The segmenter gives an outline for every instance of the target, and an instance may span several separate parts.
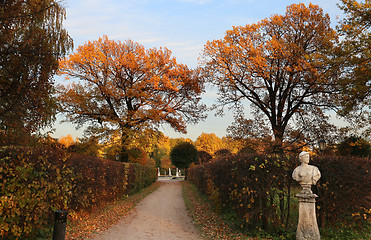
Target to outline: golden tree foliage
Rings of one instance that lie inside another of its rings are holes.
[[[58,142],[62,144],[67,148],[75,143],[71,134],[66,135],[68,136],[63,136],[59,138]]]
[[[222,139],[215,135],[215,133],[209,133],[211,134],[205,133],[204,132],[196,139],[195,144],[195,145],[199,151],[205,151],[212,155],[217,151],[223,148],[223,144]]]
[[[177,131],[186,133],[186,123],[195,123],[204,117],[203,114],[204,106],[199,103],[201,94],[204,88],[197,70],[191,70],[185,65],[177,63],[175,58],[171,56],[171,51],[166,48],[154,48],[146,50],[142,45],[129,40],[124,42],[111,40],[105,36],[95,41],[90,41],[84,45],[79,47],[76,52],[60,62],[60,73],[78,80],[76,83],[72,83],[68,86],[60,86],[59,91],[59,99],[69,119],[73,122],[81,125],[88,122],[92,123],[92,126],[105,131],[111,131],[118,130],[122,136],[123,148],[130,134],[144,128],[156,128],[161,124],[168,124]]]
[[[296,120],[301,121],[301,116],[308,114],[312,111],[331,106],[331,97],[334,92],[333,86],[334,70],[331,65],[331,56],[334,43],[337,38],[336,33],[330,26],[330,20],[327,14],[324,14],[322,9],[316,5],[293,4],[287,7],[285,15],[274,15],[255,24],[234,27],[228,31],[223,39],[207,42],[204,49],[202,60],[204,78],[219,88],[219,102],[221,107],[230,104],[242,105],[241,100],[248,100],[257,111],[263,114],[269,123],[274,136],[277,151],[281,151],[285,132],[290,123]]]

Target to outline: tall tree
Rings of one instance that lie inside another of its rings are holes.
[[[350,0],[342,0],[340,7],[347,16],[339,23],[338,30],[343,38],[339,48],[337,61],[342,64],[342,74],[339,80],[342,92],[341,105],[343,108],[339,113],[356,123],[360,123],[361,127],[368,126],[368,133],[365,137],[370,137],[371,133],[370,124],[371,126],[371,116],[370,112],[371,100],[371,40],[371,34],[370,30],[371,24],[371,0],[362,1]]]
[[[67,148],[71,146],[72,145],[76,144],[76,143],[73,138],[71,134],[66,135],[68,136],[63,136],[59,138],[58,142],[63,145]]]
[[[187,180],[188,174],[188,170],[189,166],[193,163],[197,163],[199,159],[198,151],[197,149],[192,143],[188,142],[182,142],[178,144],[171,150],[170,155],[171,163],[176,167],[185,169],[185,180]]]
[[[235,27],[227,32],[223,39],[207,42],[204,49],[202,63],[204,77],[210,82],[218,87],[219,91],[218,101],[221,107],[226,105],[235,104],[237,108],[241,107],[243,100],[248,100],[259,113],[264,115],[269,122],[275,141],[275,150],[281,153],[285,133],[290,123],[300,122],[304,120],[303,116],[317,112],[322,113],[321,109],[325,107],[331,107],[331,96],[334,92],[333,83],[335,69],[331,65],[331,56],[334,42],[337,38],[336,33],[330,26],[329,16],[319,7],[311,4],[307,7],[303,4],[294,4],[287,7],[286,15],[274,15],[255,24]]]
[[[356,136],[349,136],[337,145],[337,153],[343,156],[352,156],[367,157],[369,158],[371,154],[371,144],[365,140],[360,137]]]
[[[59,1],[55,0],[7,0],[5,1],[0,1],[0,132],[9,138],[22,132],[26,134],[37,130],[49,123],[53,118],[56,111],[56,100],[52,97],[53,89],[53,82],[52,77],[55,73],[58,67],[58,59],[66,54],[72,47],[72,40],[61,24],[65,18],[65,10]]]
[[[204,117],[203,113],[204,107],[199,101],[204,88],[197,71],[188,69],[186,65],[178,64],[167,48],[154,48],[146,50],[142,45],[131,41],[122,42],[110,40],[105,36],[95,41],[89,42],[78,48],[77,52],[60,62],[61,73],[78,80],[70,85],[60,87],[59,99],[66,114],[72,122],[79,124],[91,123],[89,130],[93,129],[108,133],[119,130],[122,140],[122,160],[126,162],[127,140],[131,134],[144,128],[156,128],[161,124],[168,124],[177,131],[186,133],[186,123],[195,123]]]
[[[208,152],[209,154],[213,154],[217,151],[223,148],[223,144],[222,140],[213,133],[207,134],[209,133],[203,133],[196,139],[195,144],[195,145],[200,152],[202,150]]]

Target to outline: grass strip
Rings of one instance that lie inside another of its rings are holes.
[[[228,223],[224,221],[220,215],[214,211],[211,205],[207,200],[206,197],[199,193],[197,189],[193,184],[188,181],[183,181],[183,196],[188,213],[192,220],[196,228],[204,239],[216,239],[231,240],[254,239],[239,232],[231,228]]]

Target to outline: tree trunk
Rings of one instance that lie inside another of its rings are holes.
[[[275,140],[274,138],[273,152],[274,154],[283,155],[284,150],[283,147],[283,143],[284,127],[282,126],[272,126],[272,127],[274,134]]]
[[[119,161],[122,162],[128,162],[128,150],[126,146],[122,146],[121,149],[121,151],[119,155]]]
[[[129,158],[128,153],[128,148],[127,146],[129,137],[126,131],[127,130],[123,130],[122,132],[121,141],[121,151],[119,155],[119,161],[124,162],[128,162]]]

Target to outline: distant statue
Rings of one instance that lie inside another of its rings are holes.
[[[303,188],[302,193],[305,194],[312,194],[311,187],[311,185],[316,185],[317,181],[321,178],[321,174],[318,168],[312,165],[309,165],[310,156],[308,152],[306,152],[302,151],[299,155],[299,160],[301,163],[301,165],[294,169],[292,176],[294,180],[296,180],[302,187]]]

